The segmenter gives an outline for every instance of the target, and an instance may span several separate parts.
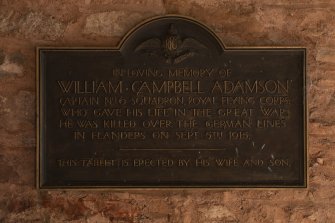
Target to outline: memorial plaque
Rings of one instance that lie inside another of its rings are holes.
[[[174,16],[165,16],[146,21],[133,29],[116,48],[80,47],[41,47],[37,49],[38,111],[38,187],[43,189],[60,188],[189,187],[271,187],[306,187],[306,114],[305,81],[305,48],[294,47],[227,47],[205,26],[189,18]]]

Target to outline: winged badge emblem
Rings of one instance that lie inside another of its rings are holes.
[[[162,57],[166,63],[171,64],[177,64],[195,55],[204,50],[208,49],[204,44],[193,38],[188,37],[183,39],[179,36],[178,32],[174,24],[171,24],[168,33],[165,37],[161,38],[156,37],[146,40],[141,43],[135,48],[135,52],[137,52],[151,56],[155,56]]]

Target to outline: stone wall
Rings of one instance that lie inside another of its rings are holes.
[[[236,222],[334,222],[335,216],[335,150],[335,2],[331,0],[301,0],[297,1],[281,0],[236,0],[75,0],[0,0],[0,222],[73,222],[154,223],[213,223]],[[262,190],[201,190],[197,189],[171,190],[93,191],[39,191],[35,189],[36,138],[35,131],[36,126],[35,63],[35,46],[115,46],[125,33],[135,25],[147,18],[171,13],[190,16],[206,24],[213,29],[227,46],[304,46],[308,48],[307,77],[309,128],[308,132],[309,140],[309,185],[308,189]]]

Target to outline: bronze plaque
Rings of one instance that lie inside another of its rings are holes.
[[[203,25],[189,18],[174,16],[166,16],[149,20],[134,28],[121,42],[117,48],[59,47],[41,47],[37,49],[38,69],[38,161],[38,188],[49,188],[172,187],[306,187],[306,136],[305,49],[289,47],[225,47],[216,35]]]

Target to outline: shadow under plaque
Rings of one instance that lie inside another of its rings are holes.
[[[87,188],[194,187],[264,187],[306,187],[306,149],[305,49],[289,47],[225,47],[216,35],[205,26],[189,18],[177,16],[165,16],[151,19],[134,28],[123,40],[117,48],[79,47],[41,47],[37,48],[38,112],[38,187],[43,189],[60,188]]]

